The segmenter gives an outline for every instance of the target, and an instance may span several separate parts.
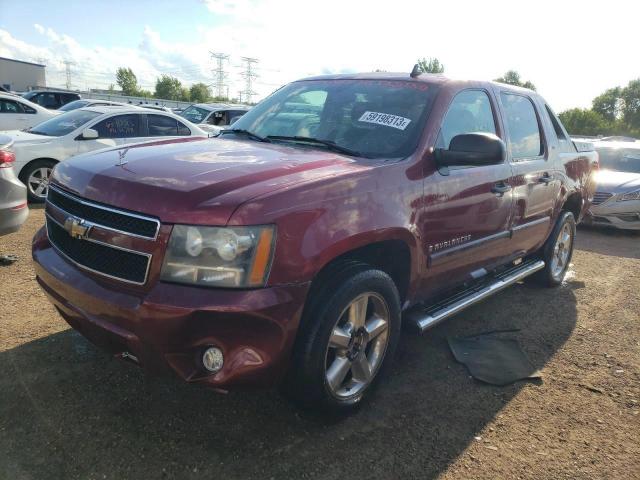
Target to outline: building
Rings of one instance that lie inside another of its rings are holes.
[[[35,86],[46,86],[45,71],[45,65],[12,59],[0,57],[0,86],[3,86],[5,89],[15,91],[25,91]]]

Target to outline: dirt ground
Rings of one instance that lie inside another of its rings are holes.
[[[16,253],[20,261],[0,270],[0,479],[159,479],[168,478],[279,479],[283,478],[454,479],[534,478],[539,479],[640,479],[640,235],[580,228],[570,277],[561,288],[548,290],[521,283],[451,319],[422,336],[403,335],[392,376],[383,383],[374,398],[354,415],[340,420],[299,412],[273,391],[243,391],[222,395],[169,378],[148,378],[137,367],[109,358],[67,327],[37,286],[30,260],[30,238],[43,222],[43,210],[34,210],[21,232],[0,238],[0,253]],[[465,367],[455,362],[446,344],[446,336],[468,335],[504,328],[521,329],[505,336],[517,339],[533,363],[542,370],[543,380],[494,388],[471,379]]]

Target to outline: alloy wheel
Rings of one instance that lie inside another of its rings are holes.
[[[43,199],[46,198],[48,192],[49,178],[53,169],[49,167],[41,167],[32,171],[28,178],[27,183],[30,193],[36,197]]]

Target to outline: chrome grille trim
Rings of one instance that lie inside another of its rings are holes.
[[[90,219],[83,218],[94,225],[103,229],[133,237],[151,240],[155,240],[157,239],[160,227],[160,222],[158,219],[130,212],[124,210],[116,209],[85,200],[68,193],[52,184],[48,187],[57,193],[70,199],[71,200],[90,207],[99,209],[120,215],[155,223],[156,227],[154,235],[150,236],[143,235],[121,230],[95,222]],[[48,198],[47,197],[47,202],[62,211],[69,213]]]
[[[120,277],[114,276],[86,266],[76,261],[70,257],[57,246],[50,238],[47,220],[45,222],[45,227],[47,231],[47,237],[50,243],[60,255],[73,264],[84,270],[89,271],[98,275],[115,280],[136,285],[144,285],[147,281],[151,264],[152,256],[151,254],[129,249],[99,241],[94,239],[88,238],[81,240],[101,245],[105,247],[123,251],[141,256],[146,257],[147,261],[144,279],[140,282],[138,282]],[[49,214],[45,212],[46,219],[54,223],[64,230],[64,226]]]
[[[608,192],[595,192],[594,197],[593,195],[592,205],[599,205],[603,203],[613,196],[613,194]]]

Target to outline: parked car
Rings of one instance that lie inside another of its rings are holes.
[[[55,168],[46,207],[46,226],[35,235],[32,250],[38,282],[70,325],[117,356],[152,370],[170,369],[186,381],[221,389],[282,383],[284,391],[304,405],[345,410],[356,406],[389,368],[399,338],[402,314],[406,324],[421,332],[478,301],[532,274],[548,287],[561,284],[571,260],[577,223],[588,207],[593,191],[591,171],[598,157],[589,144],[575,145],[539,93],[498,83],[450,80],[440,75],[378,74],[321,76],[288,84],[254,107],[215,140],[111,150],[73,158]]]
[[[159,137],[207,136],[206,132],[182,118],[167,112],[151,112],[135,107],[96,106],[87,108],[81,108],[64,113],[24,131],[9,131],[4,133],[12,137],[16,159],[14,167],[21,181],[27,185],[29,200],[33,202],[43,202],[48,192],[48,179],[53,168],[57,163],[75,155],[103,148],[157,139]]]
[[[80,93],[66,92],[46,90],[35,90],[23,93],[22,92],[22,97],[34,103],[36,103],[48,109],[56,110],[70,102],[81,99]]]
[[[245,114],[251,107],[240,105],[214,104],[196,104],[188,107],[179,114],[204,130],[215,135],[219,134],[223,129],[231,125]]]
[[[110,101],[91,99],[82,99],[73,101],[64,105],[57,110],[60,112],[64,112],[71,111],[76,109],[85,107],[104,106],[119,106],[123,107],[132,106],[121,102]]]
[[[23,98],[9,93],[0,93],[0,131],[9,130],[19,130],[31,127],[48,119],[56,116],[56,112],[46,109]]]
[[[27,195],[26,188],[17,178],[12,167],[15,160],[15,155],[12,150],[12,139],[6,136],[0,134],[0,236],[2,236],[17,231],[26,220],[28,216]]]
[[[586,218],[586,222],[594,225],[612,227],[628,230],[640,230],[640,142],[618,142],[609,140],[594,143],[595,147],[600,157],[599,161],[601,170],[595,174],[596,190],[589,213]]]

